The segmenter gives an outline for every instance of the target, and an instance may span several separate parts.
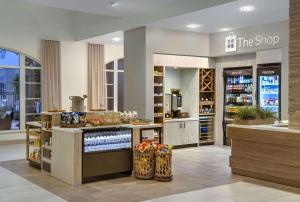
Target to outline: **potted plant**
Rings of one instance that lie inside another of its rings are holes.
[[[258,107],[240,107],[238,111],[236,117],[235,124],[244,125],[264,125],[273,124],[275,120],[275,115],[272,111]]]

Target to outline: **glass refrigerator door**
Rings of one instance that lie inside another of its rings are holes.
[[[279,115],[279,91],[280,87],[279,80],[279,75],[270,75],[266,76],[260,76],[259,79],[259,87],[260,85],[259,94],[259,104],[263,109],[267,109],[272,111],[275,113],[276,113],[277,118]]]
[[[242,107],[252,106],[253,99],[252,94],[253,91],[252,76],[248,75],[240,75],[238,76],[230,76],[226,78],[225,97],[225,102],[226,118],[233,118],[235,114],[238,110],[241,106]]]

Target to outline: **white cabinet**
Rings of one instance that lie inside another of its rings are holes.
[[[173,121],[167,122],[165,123],[164,142],[165,144],[169,144],[174,146],[192,144],[198,143],[199,124],[198,120],[195,120],[191,121]]]
[[[164,142],[165,144],[169,144],[174,146],[177,145],[181,145],[182,134],[181,129],[181,122],[169,122],[165,124]]]
[[[183,134],[183,140],[187,140],[182,143],[184,144],[191,144],[198,143],[199,131],[199,121],[186,121],[185,123],[184,121]]]

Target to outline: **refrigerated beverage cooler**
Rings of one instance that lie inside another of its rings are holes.
[[[276,64],[272,65],[258,65],[257,74],[257,96],[258,106],[259,106],[264,109],[272,111],[276,116],[276,117],[280,119],[281,106],[280,105],[281,91],[280,93],[281,85],[281,71],[280,64]]]
[[[120,127],[121,128],[109,128],[83,129],[82,146],[82,183],[90,182],[118,175],[122,175],[129,176],[131,173],[133,168],[132,137],[132,129]]]
[[[226,134],[226,125],[233,123],[236,114],[239,108],[244,107],[248,107],[253,106],[253,71],[252,67],[241,67],[239,68],[228,68],[224,69],[224,89],[224,119],[223,121],[224,137],[223,139],[224,145],[230,145],[230,142]]]

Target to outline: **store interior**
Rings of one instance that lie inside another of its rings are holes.
[[[127,0],[85,2],[66,0],[60,2],[31,0],[0,0],[1,29],[0,34],[0,196],[7,201],[119,201],[255,201],[300,201],[300,162],[298,156],[300,149],[299,107],[296,87],[299,82],[297,66],[299,62],[298,55],[297,23],[300,5],[297,0],[222,0],[209,3],[201,1],[155,0],[156,2]],[[6,194],[14,191],[18,194]]]

